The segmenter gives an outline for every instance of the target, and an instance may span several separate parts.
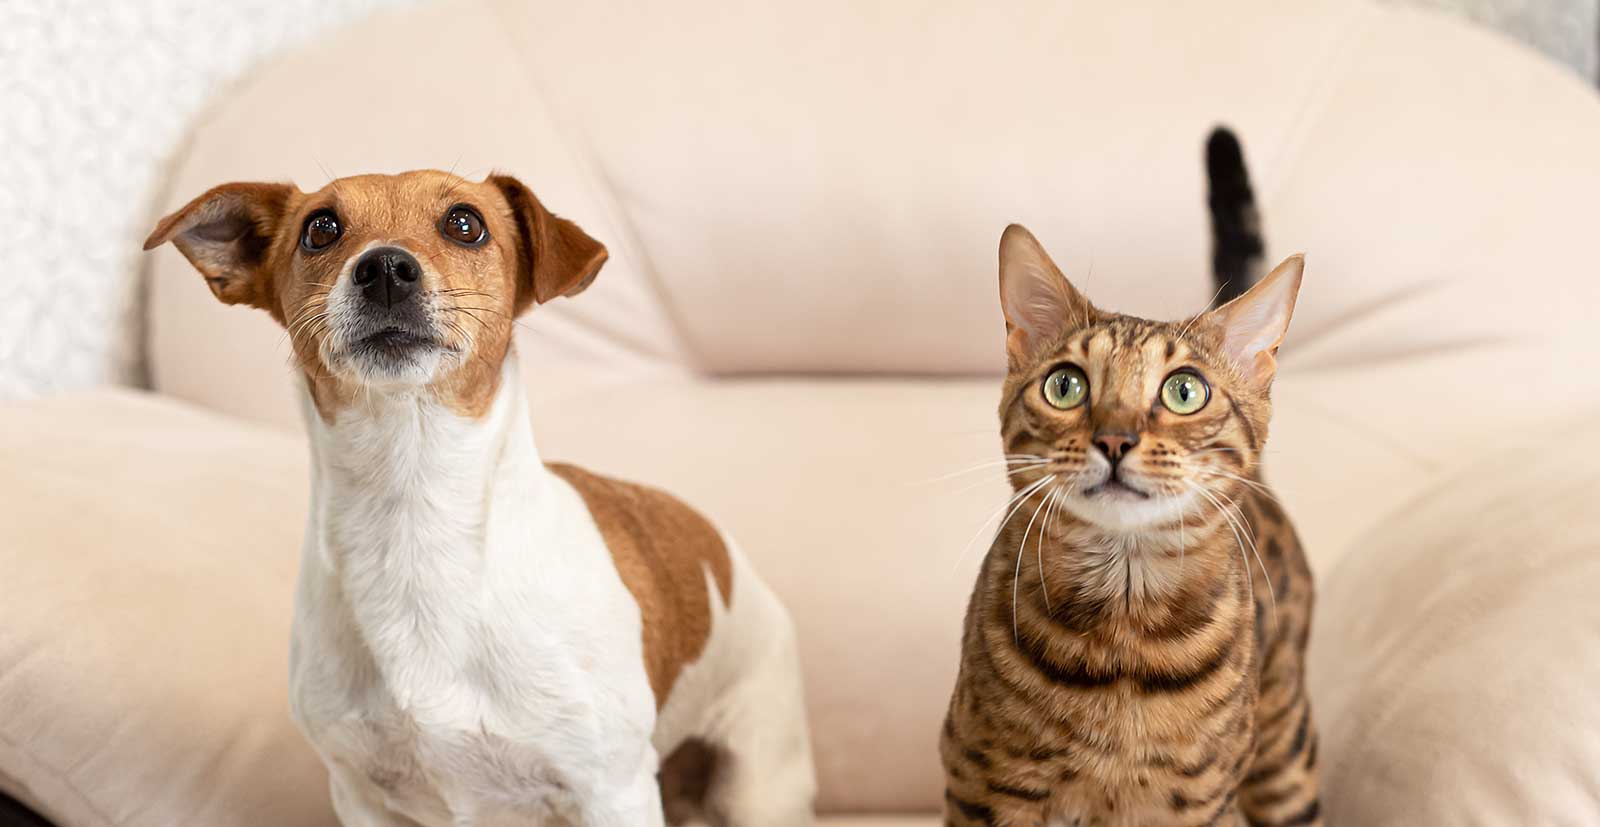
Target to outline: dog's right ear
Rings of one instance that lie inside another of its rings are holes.
[[[233,183],[217,186],[161,220],[143,244],[147,251],[171,240],[189,261],[200,271],[216,297],[226,304],[248,304],[269,310],[272,299],[271,276],[264,270],[270,247],[289,211],[291,196],[297,191],[292,185],[264,183]]]
[[[514,215],[519,236],[518,258],[519,274],[513,313],[519,315],[534,303],[542,304],[562,296],[576,296],[591,284],[608,258],[608,251],[602,243],[589,236],[576,223],[549,212],[527,186],[512,176],[495,174],[487,180],[501,191]]]

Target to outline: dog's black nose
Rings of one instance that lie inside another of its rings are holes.
[[[370,250],[362,255],[355,265],[353,275],[354,283],[361,288],[364,299],[388,308],[401,303],[413,294],[421,274],[420,263],[406,251],[392,247],[383,247]]]

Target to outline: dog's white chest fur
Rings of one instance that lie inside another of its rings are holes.
[[[353,775],[349,787],[376,791],[385,807],[426,825],[540,823],[575,820],[570,808],[597,791],[626,786],[634,775],[654,773],[655,702],[643,668],[639,613],[578,493],[544,468],[528,435],[521,393],[502,393],[485,420],[465,420],[422,400],[373,400],[326,425],[309,412],[314,461],[312,501],[296,610],[290,677],[295,717],[336,775]]]

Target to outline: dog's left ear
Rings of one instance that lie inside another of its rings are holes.
[[[519,234],[518,252],[519,270],[515,312],[520,313],[536,302],[542,304],[558,297],[578,295],[591,284],[608,258],[607,249],[571,221],[550,213],[526,186],[510,175],[492,175],[489,180],[504,194],[515,216]]]
[[[161,220],[142,246],[148,251],[171,240],[203,276],[217,299],[228,304],[245,304],[270,310],[273,300],[270,274],[265,272],[266,258],[288,211],[292,195],[297,191],[292,185],[267,183],[231,183],[215,187]]]

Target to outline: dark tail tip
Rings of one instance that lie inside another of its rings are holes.
[[[1214,185],[1217,181],[1241,181],[1248,190],[1248,178],[1244,163],[1242,148],[1235,134],[1225,126],[1218,125],[1209,135],[1206,147],[1206,160],[1208,174]]]
[[[1213,242],[1213,273],[1218,292],[1214,305],[1223,304],[1243,294],[1259,278],[1264,250],[1260,219],[1240,143],[1232,131],[1219,125],[1209,136],[1206,146],[1206,161]]]

